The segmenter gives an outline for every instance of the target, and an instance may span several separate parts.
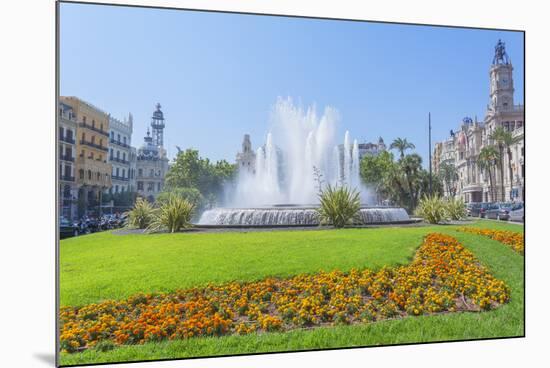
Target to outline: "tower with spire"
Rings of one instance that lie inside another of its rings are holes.
[[[490,95],[489,112],[495,113],[503,111],[509,111],[513,109],[514,105],[514,100],[513,69],[511,61],[506,52],[505,43],[499,39],[495,47],[495,51],[490,71]]]
[[[156,103],[156,109],[153,113],[151,120],[152,136],[153,143],[158,146],[163,147],[163,131],[165,127],[165,120],[163,114],[161,110],[161,103]]]

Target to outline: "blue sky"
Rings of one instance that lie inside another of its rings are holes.
[[[244,132],[251,134],[253,147],[261,145],[269,128],[269,113],[278,96],[291,97],[305,106],[315,104],[320,114],[327,104],[337,109],[341,117],[339,134],[342,138],[345,130],[360,141],[374,141],[381,135],[388,144],[396,137],[404,137],[415,144],[418,152],[428,165],[427,116],[432,113],[432,140],[436,142],[446,138],[465,116],[483,118],[488,100],[489,86],[489,69],[497,39],[502,38],[514,66],[515,103],[523,103],[523,33],[516,32],[480,30],[231,14],[61,3],[60,17],[60,94],[79,96],[121,119],[131,111],[134,117],[133,146],[141,145],[156,102],[162,103],[166,121],[165,142],[170,158],[177,152],[175,146],[199,149],[201,155],[214,160],[224,158],[232,162],[240,148]]]

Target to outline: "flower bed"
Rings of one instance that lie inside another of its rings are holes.
[[[150,341],[271,331],[285,331],[298,328],[309,328],[326,325],[364,323],[407,316],[458,311],[478,311],[490,309],[508,301],[509,289],[503,282],[494,278],[455,238],[440,234],[430,234],[425,237],[411,264],[394,268],[384,268],[375,272],[368,270],[344,272],[338,271],[304,274],[285,279],[269,278],[261,281],[244,283],[235,282],[217,286],[213,285],[163,294],[139,294],[122,301],[110,301],[79,307],[63,307],[60,312],[61,350],[68,352],[75,352],[96,346],[100,349],[125,344],[142,344]]]
[[[515,251],[523,255],[524,253],[524,238],[523,233],[501,230],[483,229],[468,227],[460,227],[457,231],[472,233],[485,236],[509,246]]]

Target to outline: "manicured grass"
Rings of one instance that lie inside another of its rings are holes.
[[[425,230],[418,228],[409,228],[396,231],[385,229],[357,229],[289,231],[235,233],[189,233],[146,235],[142,234],[118,235],[106,232],[62,240],[60,247],[60,277],[61,305],[83,305],[106,299],[122,299],[138,292],[171,291],[213,283],[217,284],[237,280],[248,281],[262,279],[268,276],[288,277],[300,273],[309,273],[336,269],[367,268],[376,269],[386,265],[390,266],[408,263],[419,245]]]
[[[202,234],[157,235],[164,245],[163,256],[143,266],[140,258],[156,252],[139,241],[123,245],[116,235],[100,234],[67,240],[61,243],[62,282],[61,288],[65,287],[63,274],[71,264],[64,258],[69,247],[74,269],[85,275],[86,285],[101,285],[93,279],[99,275],[107,285],[98,289],[115,291],[110,284],[141,291],[149,291],[160,283],[172,282],[173,287],[178,288],[210,281],[217,282],[232,279],[252,280],[271,275],[282,276],[325,269],[373,268],[406,263],[420,244],[422,236],[429,232],[441,232],[457,237],[498,278],[504,280],[511,289],[511,299],[509,303],[493,311],[478,313],[455,313],[433,316],[410,317],[403,319],[360,325],[298,330],[285,333],[270,333],[214,338],[197,338],[159,343],[150,343],[140,346],[123,346],[107,352],[87,351],[75,354],[61,354],[61,364],[69,365],[90,363],[190,357],[374,345],[497,337],[520,336],[524,334],[524,300],[523,257],[501,243],[482,236],[454,231],[457,226],[428,226],[420,227],[291,232]],[[176,269],[179,263],[184,263],[192,269],[179,272],[177,278],[166,277],[170,273],[158,272],[141,278],[131,274],[142,267],[153,271],[157,267]],[[72,277],[65,276],[65,281],[72,280],[70,292],[65,291],[67,299],[74,298],[79,305],[96,298],[97,294],[80,294],[76,299],[71,293],[82,287]],[[524,231],[522,226],[491,221],[479,221],[471,226],[518,231]],[[191,250],[186,257],[177,257],[178,251],[191,249],[199,244],[213,257],[215,267],[199,252]],[[116,263],[124,278],[120,280],[119,272],[105,267],[98,273],[96,257]],[[237,262],[242,269],[225,265],[224,272],[216,269],[231,261]],[[78,252],[83,243],[88,245],[83,248],[87,261],[81,261]],[[95,244],[94,237],[105,239],[105,243]],[[139,256],[131,257],[136,243]],[[232,241],[234,248],[222,243]],[[102,251],[94,257],[93,249]],[[144,236],[128,236],[133,240]],[[199,261],[208,262],[200,267]],[[115,261],[114,256],[124,259]],[[224,278],[228,271],[231,277]]]

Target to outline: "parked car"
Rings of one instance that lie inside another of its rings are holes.
[[[479,209],[482,203],[476,202],[466,204],[466,210],[467,216],[473,216],[472,213]]]
[[[68,220],[67,219],[62,217],[60,220],[59,225],[59,229],[60,239],[76,236],[78,236],[80,232],[79,233],[79,228],[73,224]]]
[[[509,213],[509,220],[511,221],[524,222],[524,207],[523,203],[518,203],[513,206],[512,207],[510,212]]]
[[[474,217],[478,217],[482,218],[485,217],[485,212],[487,209],[492,203],[480,202],[476,202],[478,203],[471,203],[469,208],[468,206],[467,208],[467,212],[468,216]]]
[[[485,210],[485,217],[489,219],[504,220],[508,220],[509,218],[509,212],[510,212],[513,205],[512,203],[494,203],[489,206],[487,210]]]

